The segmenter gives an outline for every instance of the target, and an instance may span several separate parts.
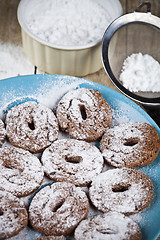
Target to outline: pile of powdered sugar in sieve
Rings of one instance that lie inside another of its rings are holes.
[[[160,65],[158,61],[157,61],[151,56],[147,54],[137,53],[133,53],[124,60],[120,76],[120,80],[124,86],[124,87],[133,92],[139,92],[137,91],[146,92],[160,92]]]
[[[41,39],[50,43],[65,46],[78,46],[101,40],[102,37],[105,30],[108,26],[113,20],[111,13],[106,9],[101,6],[98,2],[91,0],[46,0],[40,0],[34,2],[35,4],[27,15],[26,20],[27,26],[30,31],[34,34]]]

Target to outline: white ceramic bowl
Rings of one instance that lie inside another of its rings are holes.
[[[102,68],[101,53],[101,41],[103,36],[99,36],[98,40],[85,45],[79,46],[61,46],[57,44],[52,44],[48,42],[43,40],[31,32],[27,24],[27,20],[28,14],[35,5],[35,0],[21,0],[19,4],[17,14],[19,23],[21,27],[22,33],[22,41],[24,50],[30,61],[41,70],[47,73],[53,74],[57,74],[77,76],[84,76],[88,74],[93,73],[97,71]],[[103,8],[108,10],[113,19],[113,20],[121,15],[122,15],[122,7],[119,0],[92,0],[99,3]]]

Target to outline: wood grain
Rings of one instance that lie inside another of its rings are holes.
[[[20,0],[0,0],[0,41],[3,42],[11,42],[15,44],[20,45],[22,44],[21,37],[20,27],[18,23],[17,16],[17,7]]]
[[[145,2],[145,0],[126,0],[126,13],[132,12],[143,2]],[[151,12],[152,14],[157,16],[160,17],[160,1],[158,0],[152,0],[148,1],[151,3]],[[144,12],[146,12],[146,9],[144,5],[144,8],[141,10]],[[123,0],[119,0],[122,1],[123,3]]]

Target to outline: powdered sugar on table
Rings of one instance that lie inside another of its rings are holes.
[[[25,54],[22,47],[9,43],[1,43],[0,41],[0,51],[1,55],[0,68],[0,80],[3,79],[15,76],[22,75],[33,74],[34,70],[34,67],[29,61],[25,55]]]

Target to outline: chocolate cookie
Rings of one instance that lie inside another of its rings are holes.
[[[56,141],[49,147],[43,152],[41,160],[44,167],[44,171],[48,177],[56,181],[65,181],[70,182],[78,186],[85,186],[89,184],[102,170],[104,161],[102,155],[97,147],[86,142],[73,139],[62,139]]]
[[[121,124],[112,128],[108,129],[103,136],[100,143],[100,148],[105,159],[107,163],[115,167],[124,167],[135,168],[138,166],[142,166],[150,164],[157,156],[159,152],[160,148],[160,140],[158,134],[153,126],[147,123],[139,122],[129,123]]]
[[[56,118],[53,112],[48,108],[42,105],[32,101],[30,101],[21,104],[10,109],[6,117],[6,126],[7,136],[10,142],[15,146],[20,147],[31,152],[35,153],[41,151],[50,145],[54,141],[58,138],[59,130],[58,123]]]
[[[85,140],[89,142],[94,141],[100,138],[104,132],[106,128],[110,127],[112,120],[111,111],[109,105],[98,90],[82,88],[75,90],[73,90],[64,95],[58,104],[56,114],[62,131],[68,132],[71,137],[77,139],[81,140]]]
[[[79,188],[70,183],[62,182],[56,182],[49,186],[47,186],[40,190],[34,197],[31,202],[29,209],[29,216],[30,222],[33,228],[43,234],[48,235],[54,235],[58,236],[63,235],[67,235],[73,231],[81,220],[83,220],[87,216],[89,209],[89,202],[87,197],[85,193]]]
[[[16,235],[27,226],[28,222],[28,216],[26,208],[25,210],[24,202],[20,199],[10,193],[5,191],[5,190],[0,189],[0,239],[2,240],[7,239],[11,237]]]
[[[6,136],[6,132],[4,124],[2,120],[0,118],[0,145],[2,145],[3,141],[4,141]]]
[[[109,170],[98,175],[93,181],[89,190],[89,195],[92,202],[95,207],[99,210],[103,212],[107,212],[109,210],[115,211],[123,213],[127,215],[132,214],[139,212],[148,206],[152,200],[153,196],[153,188],[152,181],[145,174],[140,171],[135,169],[125,168],[115,169]]]
[[[0,187],[2,187],[13,194],[19,197],[25,196],[28,195],[38,188],[41,184],[43,180],[43,175],[44,175],[43,171],[42,166],[38,158],[29,152],[19,148],[13,147],[3,147],[5,148],[0,148]]]
[[[94,217],[86,219],[81,222],[80,223],[76,229],[74,235],[74,239],[77,240],[107,240],[137,240],[141,240],[141,231],[138,225],[131,219],[120,213],[110,211],[102,215],[98,215]]]

